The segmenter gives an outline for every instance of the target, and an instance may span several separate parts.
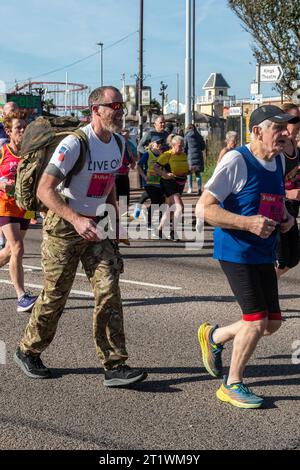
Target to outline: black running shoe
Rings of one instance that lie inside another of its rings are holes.
[[[23,353],[19,346],[14,355],[14,359],[16,363],[23,371],[28,377],[32,378],[41,379],[45,379],[51,377],[51,371],[46,367],[44,365],[40,357],[41,356],[36,356]]]
[[[138,382],[145,380],[147,376],[146,372],[139,369],[133,369],[126,365],[121,363],[118,367],[105,371],[105,376],[104,385],[110,387],[120,387],[129,385]]]

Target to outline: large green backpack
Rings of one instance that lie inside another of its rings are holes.
[[[44,208],[42,204],[38,199],[36,194],[39,181],[43,172],[60,141],[68,135],[74,135],[79,139],[81,148],[79,157],[76,163],[65,179],[64,183],[65,187],[69,186],[72,176],[76,174],[83,168],[85,162],[87,151],[89,154],[89,146],[87,136],[79,127],[81,125],[80,121],[73,117],[66,116],[47,119],[40,117],[28,125],[23,136],[20,154],[21,160],[18,166],[15,183],[15,192],[14,196],[17,204],[20,208],[27,210],[34,211],[42,210]]]

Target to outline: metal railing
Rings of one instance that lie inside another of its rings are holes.
[[[232,106],[234,105],[236,101],[236,97],[234,96],[226,96],[217,95],[213,96],[209,96],[211,97],[203,96],[197,96],[196,99],[196,104],[204,104],[223,103],[225,107],[226,106]]]

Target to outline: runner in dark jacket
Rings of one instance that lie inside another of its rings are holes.
[[[204,140],[200,133],[197,130],[194,124],[190,124],[187,128],[187,131],[184,138],[184,150],[188,157],[188,161],[190,172],[187,179],[188,185],[188,193],[192,193],[192,173],[195,173],[198,190],[198,193],[200,196],[201,192],[202,181],[201,174],[204,170],[204,165],[203,152],[206,148]]]

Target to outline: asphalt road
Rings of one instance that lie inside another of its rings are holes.
[[[206,226],[204,248],[197,251],[186,250],[184,243],[153,240],[135,242],[129,247],[122,248],[126,266],[121,283],[130,366],[144,367],[149,373],[148,380],[129,389],[108,389],[103,386],[103,373],[96,356],[92,338],[92,316],[93,302],[87,280],[79,271],[53,343],[43,354],[43,361],[52,369],[54,377],[49,380],[34,380],[27,378],[13,362],[12,356],[29,317],[28,313],[16,313],[15,291],[10,283],[8,270],[0,269],[1,326],[0,333],[2,351],[6,347],[6,364],[0,364],[0,449],[99,449],[104,450],[161,449],[300,449],[299,417],[300,413],[300,364],[292,364],[293,342],[300,341],[299,285],[300,267],[293,269],[280,283],[281,304],[286,320],[277,334],[260,342],[247,368],[245,381],[256,393],[265,397],[265,408],[258,410],[242,410],[217,401],[215,393],[221,382],[207,374],[201,363],[197,338],[197,330],[200,323],[206,320],[223,325],[239,319],[239,309],[217,263],[212,258],[212,230]],[[33,226],[28,232],[24,259],[26,283],[35,294],[43,283],[40,268],[40,226]],[[224,364],[228,365],[231,349],[229,344],[224,352]],[[293,356],[300,361],[300,343]]]

